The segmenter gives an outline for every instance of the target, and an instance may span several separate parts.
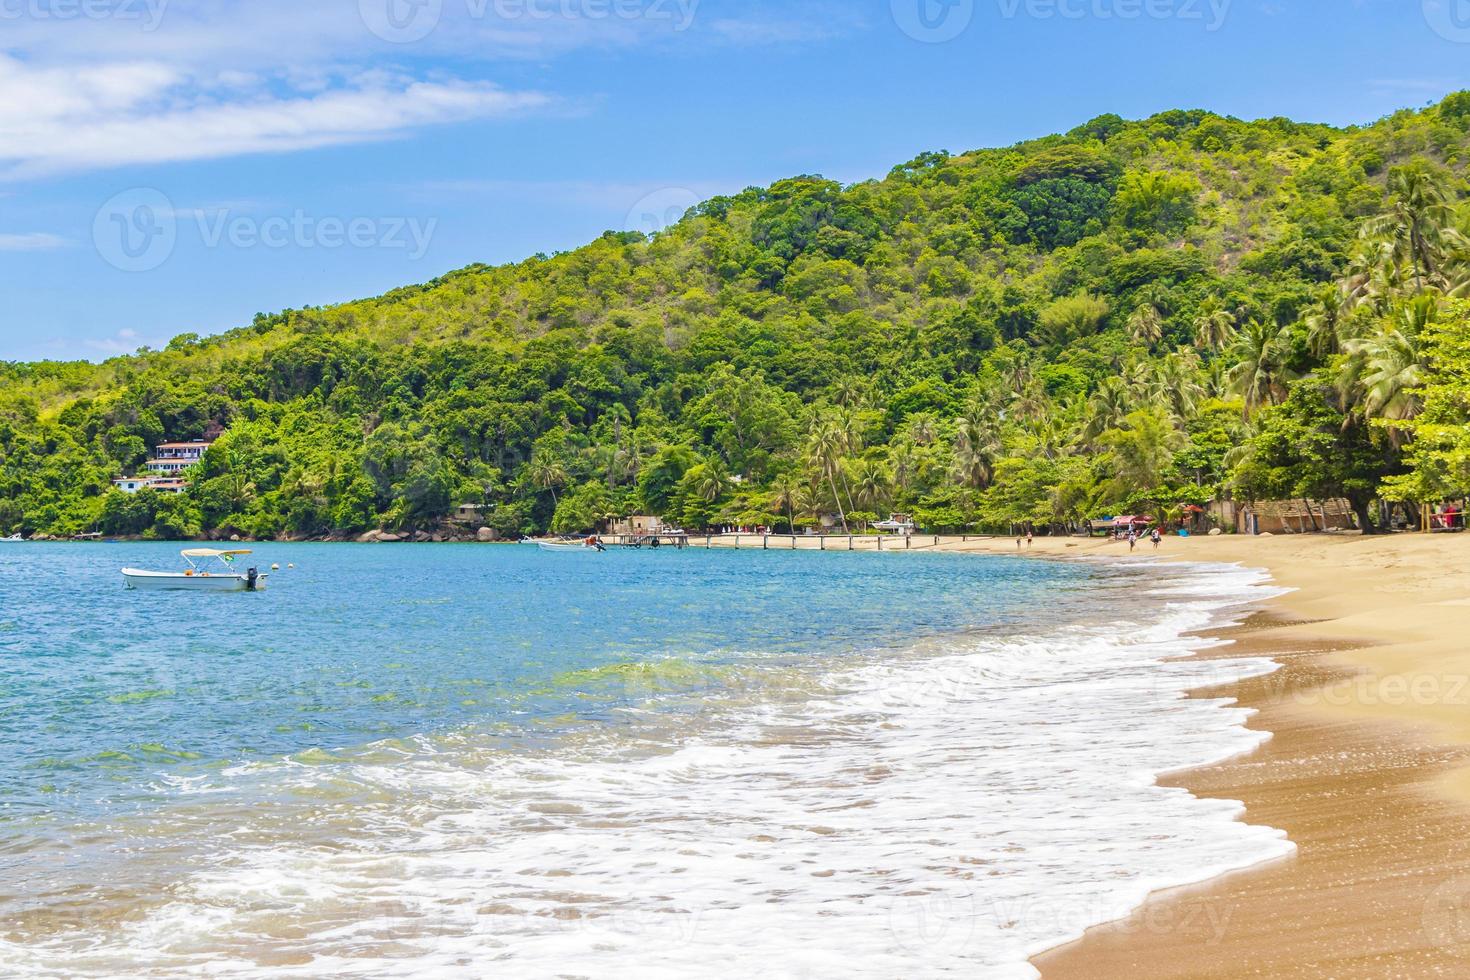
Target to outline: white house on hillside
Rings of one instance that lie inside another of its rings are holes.
[[[188,481],[182,478],[183,471],[200,463],[205,452],[212,443],[208,440],[166,443],[155,446],[153,456],[145,463],[147,475],[122,477],[112,480],[114,487],[125,493],[133,494],[145,488],[165,493],[182,493],[188,486]]]
[[[198,440],[197,442],[178,442],[161,444],[155,448],[154,457],[147,461],[146,468],[151,472],[168,475],[177,475],[186,469],[199,463],[211,443]]]
[[[188,486],[187,481],[175,478],[153,477],[123,477],[112,480],[113,486],[125,493],[133,494],[146,487],[162,493],[182,493]]]

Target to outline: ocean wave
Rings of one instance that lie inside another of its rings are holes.
[[[1185,697],[1186,690],[1272,672],[1267,659],[1184,659],[1215,642],[1196,634],[1270,593],[1257,571],[1180,566],[1127,574],[1113,589],[1101,588],[1094,621],[1040,629],[1033,635],[955,634],[811,668],[749,672],[741,681],[686,660],[620,665],[558,679],[558,684],[631,685],[664,699],[658,710],[626,711],[616,724],[583,725],[524,752],[468,731],[358,757],[318,756],[248,770],[294,818],[218,841],[209,861],[106,930],[0,939],[0,958],[17,973],[87,975],[219,973],[238,976],[640,976],[1035,976],[1026,958],[1136,908],[1149,893],[1291,853],[1283,833],[1242,822],[1242,805],[1158,786],[1159,773],[1209,764],[1252,749],[1270,736],[1245,728],[1250,712],[1227,700]]]

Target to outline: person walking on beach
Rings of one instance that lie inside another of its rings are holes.
[[[1138,538],[1138,533],[1134,530],[1130,530],[1128,534],[1127,538],[1131,552],[1135,550]]]
[[[1151,533],[1151,540],[1155,551],[1157,551],[1161,543],[1162,537],[1159,529],[1156,526]]]
[[[1034,540],[1034,534],[1032,530],[1028,528],[1026,534],[1026,540],[1027,548],[1029,549],[1033,546]]]

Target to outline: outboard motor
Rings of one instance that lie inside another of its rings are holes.
[[[246,590],[252,592],[257,591],[258,587],[259,572],[258,568],[252,567],[247,570],[246,577]]]

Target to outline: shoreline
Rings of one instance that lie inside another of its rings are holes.
[[[1283,665],[1275,675],[1191,691],[1188,697],[1233,698],[1256,712],[1247,727],[1272,734],[1258,750],[1223,763],[1159,777],[1160,786],[1185,788],[1198,797],[1244,802],[1244,821],[1285,830],[1297,854],[1189,886],[1157,892],[1127,918],[1093,927],[1082,938],[1031,958],[1044,978],[1177,977],[1465,976],[1470,973],[1470,844],[1470,751],[1470,650],[1454,639],[1470,633],[1470,540],[1460,535],[1332,535],[1166,539],[1159,561],[1219,562],[1266,569],[1273,584],[1292,591],[1264,602],[1245,622],[1205,633],[1232,642],[1197,653],[1200,660],[1266,656]],[[1128,557],[1118,543],[1037,539],[1031,557]],[[950,550],[1015,555],[1014,542],[973,542]],[[1147,545],[1132,557],[1152,558]]]
[[[1015,538],[915,538],[914,553],[971,553],[1051,560],[1090,559],[1212,563],[1263,569],[1286,594],[1258,601],[1245,621],[1199,633],[1231,644],[1209,646],[1187,659],[1270,658],[1283,666],[1276,674],[1192,690],[1188,698],[1231,698],[1255,712],[1245,727],[1270,735],[1256,750],[1214,764],[1161,775],[1157,784],[1205,799],[1242,802],[1245,823],[1280,829],[1296,846],[1296,854],[1150,895],[1125,918],[1089,928],[1080,938],[1031,957],[1043,978],[1175,977],[1470,976],[1470,806],[1470,648],[1455,640],[1470,633],[1470,536],[1418,534],[1374,537],[1326,534],[1300,536],[1167,538],[1157,552],[1145,541],[1131,556],[1125,544],[1105,539],[1043,538],[1017,550]],[[897,551],[902,539],[855,536],[856,552]],[[817,550],[821,539],[799,535],[797,550]],[[828,550],[847,551],[847,536],[827,537]],[[761,549],[760,535],[742,535],[745,548]],[[730,548],[735,542],[714,538],[713,548]]]

